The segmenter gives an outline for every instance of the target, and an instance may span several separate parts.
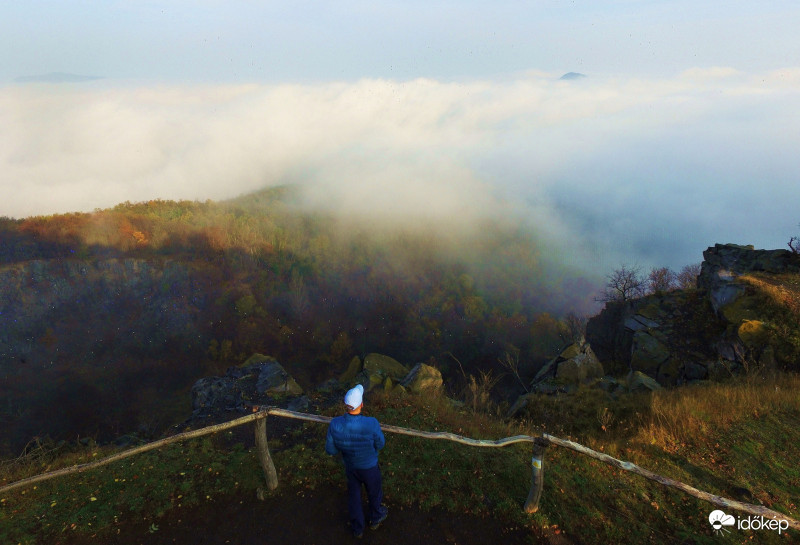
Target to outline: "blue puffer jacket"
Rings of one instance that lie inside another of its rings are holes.
[[[333,455],[341,452],[347,469],[368,469],[378,465],[378,451],[384,447],[385,439],[377,419],[367,416],[346,414],[335,418],[331,421],[328,429],[325,448],[327,453]]]

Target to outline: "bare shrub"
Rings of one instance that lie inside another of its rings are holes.
[[[464,393],[465,404],[470,407],[473,413],[482,412],[491,413],[494,407],[494,404],[491,398],[491,391],[500,380],[501,376],[494,377],[491,370],[487,371],[480,370],[477,377],[471,374],[468,378]]]
[[[794,236],[789,239],[788,245],[791,251],[795,254],[800,254],[800,237]]]
[[[697,287],[697,280],[701,270],[701,265],[700,263],[685,265],[677,275],[676,280],[677,287],[680,289],[692,289]]]
[[[612,412],[606,407],[601,408],[603,409],[598,409],[597,416],[598,422],[600,423],[602,431],[607,432],[611,426],[614,421],[614,416]]]
[[[516,347],[512,345],[509,345],[508,349],[498,361],[501,365],[511,373],[522,386],[526,392],[530,392],[527,385],[520,375],[519,362],[520,350]]]
[[[608,281],[598,300],[602,302],[626,302],[640,297],[644,295],[646,286],[645,280],[641,277],[641,268],[637,266],[622,265],[621,267],[607,276]]]
[[[580,316],[570,311],[559,324],[559,334],[563,341],[569,343],[581,342],[585,336],[585,331],[588,318],[584,316]]]
[[[667,267],[662,267],[660,268],[652,268],[648,276],[647,285],[648,291],[651,293],[658,293],[667,292],[675,289],[677,282],[677,276],[672,270]]]

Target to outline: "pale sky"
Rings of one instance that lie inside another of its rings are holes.
[[[671,75],[692,67],[729,66],[745,71],[766,71],[797,65],[800,12],[797,1],[687,0],[469,1],[301,1],[283,2],[247,0],[154,1],[140,0],[4,0],[0,6],[0,82],[32,74],[62,72],[136,80],[226,82],[310,82],[367,78],[415,79],[489,78],[530,70],[600,74]]]
[[[784,247],[791,235],[800,234],[800,2],[712,1],[370,2],[146,1],[4,0],[0,5],[0,213],[12,217],[86,210],[154,198],[223,199],[278,183],[301,182],[309,188],[309,205],[464,220],[475,215],[514,216],[564,249],[563,258],[583,268],[606,272],[623,262],[676,268],[702,260],[701,251],[717,242],[733,242],[769,248]],[[16,78],[57,72],[104,78],[96,81],[56,84],[15,82]],[[560,82],[561,74],[573,71],[588,77]]]

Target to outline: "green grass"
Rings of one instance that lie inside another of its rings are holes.
[[[122,520],[145,520],[155,522],[168,510],[212,500],[215,496],[228,494],[239,489],[254,489],[261,484],[258,480],[260,469],[253,455],[239,445],[224,449],[217,448],[212,439],[206,438],[164,448],[120,461],[94,470],[49,480],[26,488],[11,491],[0,498],[0,543],[31,544],[53,542],[65,534],[76,533],[94,536],[112,535]],[[53,465],[43,463],[37,468],[27,468],[29,473],[37,473],[99,459],[111,453],[108,448],[88,448],[81,452],[73,452],[59,457]],[[6,468],[1,482],[6,483],[22,477],[18,469]]]
[[[713,534],[707,517],[715,506],[555,445],[547,449],[544,468],[544,489],[539,511],[529,516],[521,510],[529,490],[531,445],[526,442],[497,450],[387,433],[387,444],[381,456],[386,499],[391,505],[441,509],[502,520],[512,527],[530,528],[533,535],[563,535],[578,542],[639,543],[787,543],[773,531],[736,531],[726,539]],[[651,396],[619,400],[619,406],[587,394],[579,421],[586,427],[574,436],[595,449],[716,494],[766,506],[797,517],[800,500],[800,470],[795,460],[800,437],[800,400],[783,397],[771,382],[760,389],[744,381],[679,389]],[[0,543],[55,543],[68,532],[101,538],[115,533],[122,521],[143,521],[158,525],[159,516],[172,509],[235,494],[254,494],[264,481],[254,453],[224,435],[192,441],[125,460],[91,472],[55,479],[24,490],[15,490],[0,498]],[[531,422],[506,422],[452,406],[446,399],[371,395],[369,413],[385,423],[431,431],[449,431],[470,437],[490,439],[542,430]],[[343,472],[336,459],[323,454],[325,425],[307,423],[279,437],[273,433],[270,443],[281,484],[279,491],[309,489],[343,480]],[[653,402],[662,413],[679,419],[682,414],[695,414],[697,433],[675,436],[668,421],[652,410]],[[108,455],[108,449],[89,448],[61,456],[52,466],[78,463]],[[617,416],[608,430],[603,432],[596,416],[601,405]],[[731,410],[732,405],[742,405],[742,395],[759,398],[761,410]],[[5,469],[5,482],[48,469],[31,466],[24,471]],[[796,378],[778,376],[775,380],[789,387]],[[700,408],[700,400],[718,408]],[[736,498],[745,489],[753,496]]]

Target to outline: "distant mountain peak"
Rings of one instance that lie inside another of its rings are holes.
[[[50,72],[52,73],[24,76],[22,76],[15,79],[16,82],[25,83],[35,82],[42,83],[59,83],[82,82],[97,80],[103,78],[96,76],[90,76],[59,72]]]
[[[568,72],[560,77],[559,79],[562,80],[572,80],[581,79],[587,77],[585,74],[574,72]]]

